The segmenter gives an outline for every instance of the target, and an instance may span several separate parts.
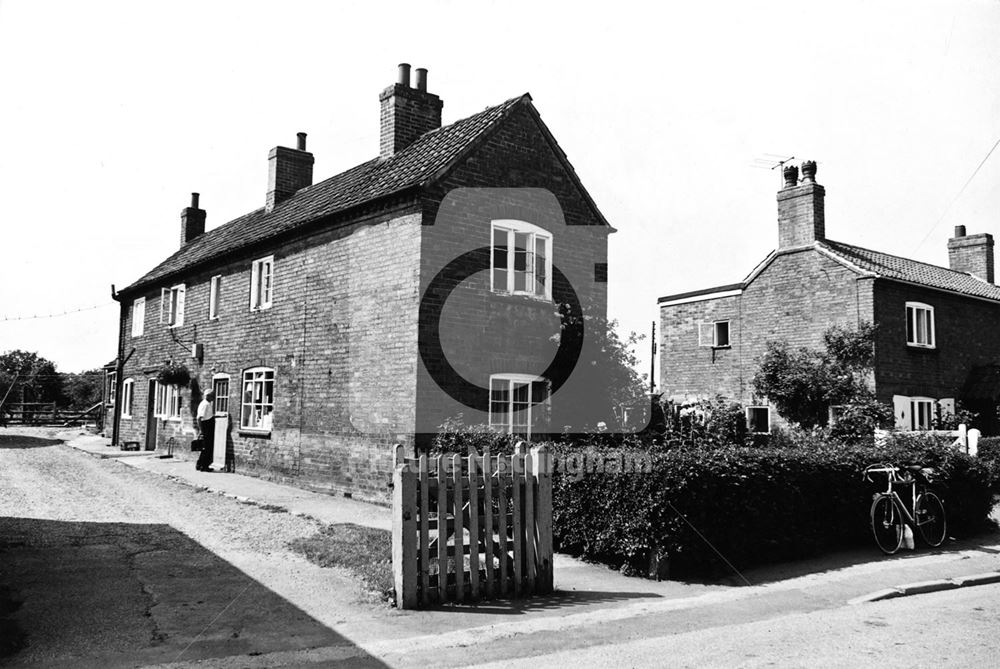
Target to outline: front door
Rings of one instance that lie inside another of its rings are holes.
[[[156,389],[157,383],[155,379],[150,379],[148,385],[148,393],[146,419],[146,435],[145,450],[151,451],[156,449],[156,439],[157,425],[155,415]]]

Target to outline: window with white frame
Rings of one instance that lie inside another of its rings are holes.
[[[213,378],[214,408],[215,415],[223,415],[228,414],[229,410],[230,378],[228,374],[215,374]]]
[[[160,418],[171,420],[180,420],[181,398],[180,387],[156,382],[154,402],[154,416]]]
[[[906,324],[907,344],[911,346],[929,348],[936,347],[935,336],[934,308],[929,305],[916,302],[906,302]]]
[[[943,398],[939,400],[930,397],[894,395],[893,402],[896,429],[912,431],[934,429],[937,420],[946,416],[955,415],[955,398]]]
[[[106,395],[108,405],[114,405],[116,400],[117,384],[116,385],[117,377],[117,372],[113,371],[109,371],[106,375],[106,390],[105,397]]]
[[[746,408],[747,427],[750,432],[756,434],[765,434],[770,433],[771,429],[770,418],[770,406],[751,406]]]
[[[552,234],[539,227],[522,221],[508,220],[496,220],[492,222],[491,291],[535,296],[539,298],[552,299]]]
[[[134,396],[134,380],[130,378],[123,381],[122,394],[122,418],[131,418],[132,416]]]
[[[704,347],[723,348],[730,347],[730,321],[726,320],[720,321],[699,323],[699,346]]]
[[[145,297],[140,297],[133,301],[132,310],[132,326],[131,333],[132,337],[138,337],[142,335],[144,331],[145,309]]]
[[[221,275],[216,275],[211,278],[210,283],[209,310],[209,319],[212,320],[217,319],[219,314],[220,297],[221,289]]]
[[[259,367],[246,370],[243,374],[242,407],[240,428],[255,431],[271,431],[274,406],[274,369]]]
[[[262,310],[270,307],[272,303],[274,273],[273,268],[273,256],[270,256],[253,261],[251,275],[250,310]]]
[[[504,433],[522,436],[530,439],[532,435],[544,431],[548,421],[549,399],[550,392],[549,383],[546,379],[537,376],[516,374],[498,374],[490,376],[490,393],[489,426]]]
[[[183,325],[184,319],[185,295],[185,287],[183,283],[169,288],[161,288],[160,318],[160,323],[166,324],[170,327],[175,327]]]

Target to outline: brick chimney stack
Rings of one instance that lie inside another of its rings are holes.
[[[416,69],[416,88],[410,88],[410,64],[403,63],[399,65],[397,83],[383,90],[380,96],[381,109],[380,120],[380,159],[386,159],[410,145],[419,137],[427,132],[441,127],[441,115],[443,103],[438,96],[427,92],[427,70],[423,68]]]
[[[806,245],[825,238],[825,221],[824,208],[825,188],[815,182],[816,163],[812,161],[804,161],[801,165],[802,181],[798,180],[799,169],[791,164],[783,168],[784,185],[777,195],[778,209],[779,249],[791,248]]]
[[[269,152],[268,187],[266,199],[266,211],[271,212],[277,204],[295,194],[298,190],[312,185],[314,159],[313,154],[306,151],[306,133],[301,132],[297,134],[297,149],[292,149],[280,146],[275,147]]]
[[[181,227],[180,246],[182,247],[205,232],[206,211],[199,208],[199,193],[191,193],[191,205],[183,209],[181,213]]]
[[[987,233],[981,233],[973,235],[966,235],[966,227],[958,224],[955,228],[955,236],[948,240],[949,265],[952,270],[971,274],[991,284],[994,284],[994,240],[992,235]]]

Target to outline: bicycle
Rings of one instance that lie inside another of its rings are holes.
[[[882,464],[868,466],[864,471],[864,479],[875,484],[870,475],[883,472],[887,478],[887,490],[875,494],[871,508],[871,528],[877,544],[884,553],[891,555],[898,551],[904,540],[905,526],[909,526],[914,534],[918,534],[924,543],[931,547],[939,547],[946,539],[947,521],[943,502],[935,492],[929,489],[929,477],[934,471],[917,465],[909,465],[904,468]],[[910,488],[910,507],[905,503],[896,488]]]

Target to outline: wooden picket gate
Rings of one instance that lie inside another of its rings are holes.
[[[396,447],[394,462],[392,557],[398,608],[412,608],[435,604],[550,593],[553,587],[551,473],[549,454],[545,446],[527,450],[521,441],[512,456],[451,454],[434,457],[404,458],[401,445]]]

